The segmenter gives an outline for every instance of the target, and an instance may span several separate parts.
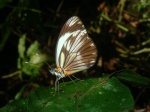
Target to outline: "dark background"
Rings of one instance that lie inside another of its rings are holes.
[[[34,74],[34,76],[28,75],[16,66],[18,66],[17,60],[19,59],[18,46],[19,40],[23,34],[26,34],[26,48],[28,48],[36,39],[41,45],[40,49],[49,56],[48,62],[50,65],[55,67],[55,48],[58,36],[61,29],[66,20],[72,16],[76,15],[81,19],[85,26],[90,36],[96,45],[98,50],[98,56],[96,64],[86,72],[81,72],[82,76],[77,73],[77,77],[83,78],[86,77],[100,77],[102,73],[112,73],[118,70],[125,69],[130,69],[140,74],[141,75],[149,78],[150,70],[150,55],[149,51],[150,47],[150,19],[150,2],[142,2],[139,0],[126,1],[118,0],[50,0],[1,0],[0,3],[0,107],[4,106],[9,100],[14,99],[15,96],[20,90],[24,85],[28,84],[21,97],[25,97],[30,91],[35,89],[37,87],[35,85],[53,86],[53,81],[56,79],[49,72],[48,66],[44,65],[38,69],[39,73],[38,75]],[[149,89],[144,87],[134,86],[127,83],[129,82],[124,82],[131,90],[135,99],[135,108],[146,108],[149,104]],[[22,72],[22,78],[20,78],[19,73]]]

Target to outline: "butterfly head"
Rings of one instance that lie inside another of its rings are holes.
[[[64,77],[66,76],[61,72],[57,71],[59,70],[55,68],[52,68],[49,70],[52,75],[54,75],[59,79],[63,78]]]

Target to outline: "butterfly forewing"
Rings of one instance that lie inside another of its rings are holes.
[[[75,16],[73,16],[65,23],[60,33],[57,44],[56,51],[56,60],[57,68],[61,68],[65,75],[69,75],[74,73],[77,72],[87,69],[92,66],[95,62],[97,57],[97,52],[96,47],[92,40],[88,35],[86,29],[85,29],[83,24],[79,18]]]

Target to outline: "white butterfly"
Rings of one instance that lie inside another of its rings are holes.
[[[72,74],[77,72],[82,71],[89,68],[94,65],[95,62],[97,57],[97,50],[95,45],[92,40],[88,35],[86,30],[83,24],[79,18],[75,16],[74,16],[67,20],[67,21],[64,25],[60,33],[57,44],[56,51],[56,62],[57,68],[51,68],[51,70],[49,70],[52,74],[56,75],[57,79],[56,77],[55,85],[57,85],[58,80]]]

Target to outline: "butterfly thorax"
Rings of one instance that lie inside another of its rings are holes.
[[[60,79],[65,77],[64,73],[59,71],[59,70],[55,68],[52,68],[48,71],[52,72],[50,73],[57,76],[56,77]]]

